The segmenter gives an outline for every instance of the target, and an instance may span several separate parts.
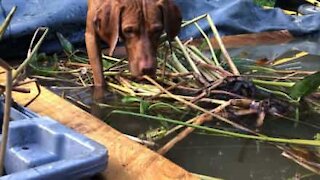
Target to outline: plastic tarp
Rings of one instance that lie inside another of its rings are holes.
[[[25,55],[33,33],[39,26],[46,26],[50,28],[50,32],[45,42],[42,46],[42,51],[50,52],[54,52],[61,49],[56,36],[56,32],[60,32],[74,44],[84,45],[84,32],[87,7],[87,0],[2,0],[0,8],[0,22],[2,22],[11,8],[15,5],[18,7],[10,26],[0,44],[0,57]],[[320,28],[320,14],[316,14],[303,16],[292,16],[286,15],[279,9],[263,9],[255,5],[252,0],[174,0],[180,8],[185,21],[206,13],[210,14],[216,24],[221,35],[229,35],[270,31],[287,29],[296,36],[319,32]],[[201,33],[192,25],[183,29],[180,34],[181,38],[186,39],[192,37],[199,37]],[[210,33],[210,27],[206,21],[203,20],[198,23],[208,33]]]
[[[87,0],[2,0],[0,8],[0,22],[3,22],[5,17],[9,12],[13,6],[17,6],[17,9],[11,22],[9,27],[6,32],[4,37],[0,43],[0,57],[8,57],[25,56],[34,32],[39,27],[49,27],[49,33],[43,45],[41,50],[47,52],[54,52],[61,49],[58,40],[56,36],[56,32],[60,32],[73,43],[84,42],[84,31],[87,6]]]
[[[291,70],[300,70],[319,71],[320,67],[319,59],[320,53],[320,36],[311,36],[307,37],[298,38],[294,40],[287,43],[275,44],[267,44],[255,46],[245,46],[238,48],[234,48],[228,49],[230,56],[236,58],[241,58],[248,61],[263,59],[267,59],[271,61],[278,59],[286,58],[291,57],[295,57],[295,54],[302,52],[308,52],[309,55],[298,58],[295,60],[276,66],[274,66],[275,68]]]

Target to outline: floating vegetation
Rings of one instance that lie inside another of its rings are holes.
[[[284,121],[294,120],[293,124],[305,123],[299,120],[299,112],[306,104],[318,113],[320,108],[319,97],[320,73],[308,71],[279,69],[269,63],[260,64],[255,61],[247,61],[240,59],[232,59],[225,48],[212,20],[207,14],[191,20],[184,22],[182,26],[195,25],[204,37],[201,43],[197,43],[192,40],[181,41],[177,36],[170,46],[165,40],[165,35],[161,36],[163,40],[158,50],[158,68],[155,79],[144,75],[143,81],[137,82],[131,77],[127,67],[128,63],[127,58],[117,58],[103,55],[104,74],[108,90],[120,95],[123,100],[116,105],[97,103],[95,104],[103,108],[107,107],[115,109],[110,115],[117,114],[136,117],[142,117],[143,119],[160,121],[161,125],[153,130],[149,130],[139,137],[144,140],[156,142],[178,131],[178,135],[174,137],[158,150],[159,154],[164,154],[180,141],[195,130],[207,135],[218,134],[231,137],[251,139],[268,142],[281,149],[285,156],[315,173],[320,174],[319,152],[314,150],[320,147],[320,139],[305,139],[282,137],[273,137],[267,134],[260,133],[267,116],[273,116]],[[61,82],[73,85],[67,89],[93,86],[91,67],[85,52],[75,49],[72,45],[62,34],[57,34],[65,53],[64,57],[50,56],[42,54],[34,55],[28,67],[36,77],[42,80]],[[197,23],[200,20],[206,20],[210,24],[215,39],[219,46],[219,50],[213,49],[212,42]],[[213,128],[202,125],[207,122],[215,122],[219,124]],[[301,157],[302,152],[307,152],[309,158]],[[242,121],[242,119],[253,119],[250,121]],[[89,107],[82,102],[82,106]]]

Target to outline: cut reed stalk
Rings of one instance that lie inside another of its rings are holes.
[[[181,40],[177,37],[175,37],[175,40],[178,44],[183,53],[184,56],[188,62],[195,73],[200,74],[200,72],[198,68],[197,68],[195,64],[192,60],[186,49],[186,47],[182,44]]]
[[[12,90],[12,72],[11,68],[8,68],[6,74],[7,74],[6,79],[5,100],[5,104],[3,120],[2,130],[2,137],[0,153],[0,176],[4,175],[3,174],[4,166],[4,161],[5,157],[6,149],[8,138],[9,129],[10,113],[12,97],[11,98]]]
[[[240,74],[240,73],[237,68],[233,62],[231,58],[222,41],[218,31],[210,15],[207,15],[207,19],[212,30],[215,38],[216,39],[221,50],[225,58],[225,59],[231,70],[234,75],[239,76]]]
[[[42,35],[37,43],[33,49],[28,52],[28,56],[27,57],[23,62],[17,69],[18,70],[14,71],[12,79],[15,80],[18,76],[29,63],[37,52],[41,45],[48,32],[49,29],[47,28],[38,28],[34,35],[34,37],[37,36],[38,32],[41,30],[43,30],[44,31]]]
[[[175,144],[182,140],[196,129],[192,127],[187,127],[186,129],[181,132],[175,137],[172,139],[156,152],[160,153],[159,154],[163,155],[169,151]],[[212,119],[212,116],[209,114],[205,113],[195,118],[193,118],[192,123],[195,125],[202,125],[203,123]],[[226,103],[219,106],[210,112],[214,113],[218,113],[224,109],[226,107],[230,105],[230,101],[226,102]]]
[[[15,5],[10,11],[8,15],[5,19],[3,23],[1,24],[0,29],[0,40],[2,39],[5,32],[11,21],[11,19],[12,19],[15,12],[17,8]]]
[[[207,44],[209,47],[211,53],[212,59],[213,57],[214,65],[215,65],[219,67],[221,66],[214,51],[213,47],[209,38],[198,24],[196,21],[195,23],[194,23],[197,28],[202,35],[205,39]],[[210,64],[212,63],[210,62],[209,62]]]

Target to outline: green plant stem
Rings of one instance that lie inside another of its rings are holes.
[[[283,82],[269,81],[254,79],[252,79],[252,82],[256,84],[268,85],[282,87],[289,87],[287,88],[293,87],[295,83],[293,82]]]
[[[181,63],[178,59],[175,52],[172,51],[172,62],[171,62],[175,69],[178,69],[176,70],[180,73],[189,73],[189,72]]]
[[[276,91],[265,88],[258,85],[256,85],[257,88],[262,90],[276,95],[281,96],[291,101],[292,102],[296,103],[299,102],[293,99],[288,95],[285,93],[280,91]]]
[[[189,49],[200,57],[202,58],[200,59],[203,59],[206,63],[214,65],[214,63],[208,58],[196,47],[192,45],[188,46],[188,48]]]
[[[277,138],[265,136],[257,136],[244,134],[233,132],[226,131],[218,129],[202,126],[191,124],[190,124],[176,120],[174,120],[162,117],[158,117],[142,114],[131,112],[116,110],[111,113],[112,114],[116,114],[129,115],[144,118],[147,120],[151,120],[164,121],[166,122],[185,126],[207,131],[207,132],[216,133],[228,136],[240,138],[241,138],[264,141],[278,143],[285,143],[292,144],[305,145],[316,146],[320,146],[320,141],[314,140],[294,139],[289,139]]]

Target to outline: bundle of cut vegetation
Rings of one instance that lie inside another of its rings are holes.
[[[204,15],[184,22],[182,26],[195,26],[203,36],[202,43],[196,43],[191,39],[183,42],[177,37],[170,45],[166,40],[166,35],[162,36],[162,42],[158,50],[158,68],[155,79],[144,75],[143,81],[136,81],[131,77],[127,67],[128,63],[126,58],[120,59],[103,55],[104,73],[108,90],[120,95],[123,99],[119,106],[97,103],[100,107],[117,107],[122,108],[113,111],[110,115],[117,114],[143,118],[147,120],[153,120],[162,122],[161,133],[151,137],[147,135],[143,136],[146,140],[155,142],[174,133],[178,134],[157,151],[163,155],[168,151],[178,142],[194,131],[205,133],[240,138],[244,138],[268,142],[282,149],[286,156],[314,172],[320,174],[319,151],[311,151],[313,159],[309,159],[300,156],[295,147],[301,145],[308,146],[308,149],[315,149],[320,146],[320,139],[305,139],[274,137],[261,133],[266,116],[272,116],[285,121],[292,121],[292,124],[304,123],[298,120],[301,104],[306,104],[315,111],[319,111],[319,97],[320,72],[288,70],[276,68],[281,62],[267,62],[260,66],[254,61],[247,61],[240,59],[232,59],[229,55],[210,16]],[[67,58],[61,58],[57,56],[48,56],[44,54],[35,54],[28,66],[33,72],[33,77],[45,80],[67,83],[71,86],[64,89],[75,88],[91,87],[93,83],[91,69],[88,63],[88,59],[83,51],[76,50],[61,34],[57,34],[63,47]],[[200,20],[208,22],[211,28],[214,37],[220,49],[214,49],[208,36],[198,24]],[[209,122],[215,124],[210,127],[202,124]],[[181,117],[192,117],[187,120]],[[82,101],[83,106],[89,107]]]

